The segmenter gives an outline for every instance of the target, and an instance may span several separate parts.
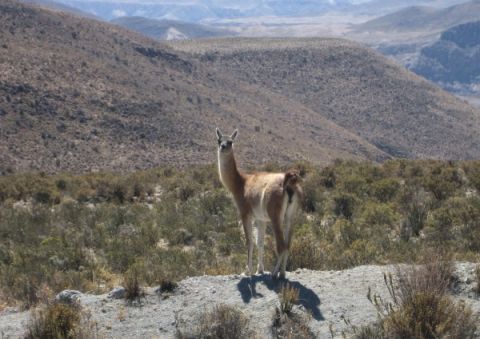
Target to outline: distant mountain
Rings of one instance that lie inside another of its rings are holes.
[[[170,20],[160,20],[150,19],[143,17],[123,17],[110,21],[113,23],[133,30],[158,40],[178,40],[200,38],[226,36],[232,36],[236,34],[230,30],[220,29],[206,25]]]
[[[380,17],[359,25],[355,28],[357,32],[364,31],[371,31],[392,32],[419,31],[417,30],[432,32],[443,30],[456,25],[476,20],[480,20],[480,0],[475,0],[445,8],[439,8],[420,6],[416,6],[405,8],[393,13]]]
[[[440,39],[432,45],[422,49],[417,62],[412,68],[412,70],[428,79],[438,83],[443,87],[460,93],[467,94],[470,92],[476,93],[480,93],[480,21],[455,26],[442,33]]]

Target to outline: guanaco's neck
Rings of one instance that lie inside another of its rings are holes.
[[[240,172],[237,167],[233,151],[226,153],[224,153],[219,150],[218,153],[218,161],[220,180],[229,191],[231,191],[235,198],[242,194],[244,186],[244,176]]]

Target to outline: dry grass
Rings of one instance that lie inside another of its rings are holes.
[[[140,284],[140,275],[139,270],[135,264],[124,274],[123,284],[125,289],[125,297],[127,302],[131,303],[139,300],[144,296],[144,292]]]
[[[386,302],[376,295],[371,296],[369,291],[369,298],[376,307],[381,318],[380,323],[359,329],[354,329],[357,338],[406,338],[419,339],[452,338],[458,339],[475,338],[478,320],[469,307],[462,303],[455,303],[448,293],[449,286],[453,270],[452,262],[444,257],[439,256],[433,261],[422,266],[405,268],[398,268],[395,279],[390,275],[385,275],[385,284],[389,290],[392,301]]]
[[[299,290],[287,283],[287,284],[283,285],[280,291],[279,295],[280,307],[280,311],[284,314],[290,314],[292,310],[294,305],[298,304]]]
[[[295,288],[286,282],[281,288],[278,294],[279,300],[279,307],[276,307],[273,319],[272,328],[272,334],[273,338],[285,339],[316,338],[311,332],[308,326],[310,319],[308,315],[293,312],[293,307],[298,303],[299,293],[299,289]]]
[[[299,290],[287,283],[282,286],[282,287],[278,294],[280,304],[275,310],[272,327],[272,335],[274,338],[285,339],[316,338],[311,332],[308,326],[310,319],[308,315],[293,312],[293,308],[298,302],[299,294]]]
[[[254,335],[248,330],[248,320],[242,312],[234,307],[221,304],[223,305],[217,305],[210,309],[206,309],[203,313],[199,314],[196,320],[196,325],[190,330],[181,329],[177,328],[176,338],[180,339],[194,338],[203,339],[209,339],[213,338],[224,339],[245,339],[250,338]]]
[[[279,308],[275,308],[275,312],[272,327],[272,334],[273,338],[278,339],[312,339],[317,338],[311,331],[308,325],[310,318],[308,315],[296,314],[286,314],[281,312]]]
[[[96,325],[92,320],[89,313],[82,309],[80,305],[74,304],[53,303],[40,306],[32,310],[30,322],[27,328],[27,332],[24,338],[31,339],[43,339],[47,338],[58,339],[74,338],[79,339],[92,339],[98,337]]]

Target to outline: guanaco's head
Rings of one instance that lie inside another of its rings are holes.
[[[231,136],[224,136],[218,128],[216,128],[216,132],[219,150],[221,152],[227,153],[231,151],[233,147],[233,143],[236,137],[237,137],[238,132],[236,129]]]

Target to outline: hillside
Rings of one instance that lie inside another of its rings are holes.
[[[158,20],[141,17],[123,17],[110,21],[113,23],[122,26],[158,40],[177,40],[201,38],[225,36],[232,36],[236,34],[230,31],[205,25],[173,20]]]
[[[320,116],[304,106],[263,88],[248,84],[204,66],[196,60],[154,41],[113,25],[31,7],[7,0],[0,3],[0,45],[0,173],[29,170],[81,172],[102,169],[129,170],[167,164],[185,165],[195,163],[212,163],[216,158],[215,125],[227,130],[239,127],[240,135],[238,148],[241,163],[245,165],[270,161],[287,162],[304,159],[323,164],[336,158],[364,158],[379,160],[387,158],[386,154],[353,133]]]
[[[376,53],[351,42],[332,39],[210,39],[202,41],[191,41],[170,43],[176,50],[188,52],[203,62],[230,74],[240,80],[263,87],[304,105],[323,117],[359,135],[386,152],[394,156],[420,158],[478,158],[480,154],[479,143],[479,111],[466,104]]]
[[[423,6],[414,6],[405,8],[398,11],[369,21],[356,27],[356,31],[373,31],[390,32],[394,31],[403,32],[408,31],[412,32],[421,31],[443,30],[458,24],[480,19],[480,0],[473,0],[467,2],[451,6],[447,8],[438,8]]]
[[[470,92],[480,92],[480,89],[474,89],[480,85],[480,21],[477,21],[453,27],[442,33],[440,39],[433,44],[421,50],[419,59],[412,69],[416,73],[432,81],[439,83],[442,87],[451,89],[457,92],[467,94]]]

